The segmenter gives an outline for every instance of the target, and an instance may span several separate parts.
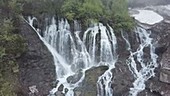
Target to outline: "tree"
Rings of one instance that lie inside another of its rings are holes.
[[[129,30],[133,28],[134,24],[133,20],[132,19],[129,15],[128,11],[128,7],[127,0],[112,0],[112,5],[111,9],[112,11],[111,13],[112,17],[111,19],[113,20],[114,24],[113,26],[116,30],[123,29]]]
[[[65,17],[70,20],[76,19],[79,18],[78,15],[80,13],[79,9],[81,6],[82,5],[81,0],[80,1],[78,0],[65,0],[64,4],[62,6],[62,12],[63,12]]]

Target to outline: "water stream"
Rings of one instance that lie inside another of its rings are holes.
[[[139,44],[139,46],[136,51],[132,52],[131,46],[127,38],[125,33],[123,32],[122,31],[122,36],[126,42],[128,46],[127,50],[128,49],[130,53],[129,59],[128,57],[127,63],[129,67],[130,70],[134,76],[136,80],[133,83],[133,88],[130,88],[129,96],[137,96],[137,94],[145,89],[145,82],[153,76],[155,75],[154,70],[157,66],[158,68],[157,60],[158,56],[155,53],[155,49],[154,45],[155,43],[151,37],[151,31],[148,31],[140,27],[137,27],[135,30],[137,38],[139,38],[139,40],[137,40]],[[149,52],[144,51],[145,48],[149,48]],[[145,54],[148,53],[147,58],[146,58]],[[137,68],[140,67],[137,65],[140,65],[141,68]]]
[[[75,28],[75,32],[71,32],[70,29],[70,25],[67,20],[62,19],[57,21],[53,18],[52,17],[51,24],[47,26],[46,25],[46,30],[43,32],[44,36],[42,37],[37,30],[37,33],[40,38],[44,43],[52,54],[54,59],[54,61],[56,68],[56,74],[58,83],[56,87],[50,91],[50,95],[52,95],[56,93],[61,85],[64,85],[64,89],[68,89],[68,93],[63,90],[63,93],[67,96],[74,96],[74,88],[78,87],[80,83],[84,80],[85,76],[85,71],[93,67],[98,66],[104,65],[109,67],[109,68],[103,75],[99,77],[97,82],[98,88],[101,91],[97,93],[102,95],[99,96],[111,96],[112,92],[111,86],[112,78],[112,74],[111,70],[115,67],[115,63],[117,59],[116,48],[117,44],[116,37],[114,34],[113,30],[108,24],[108,28],[102,24],[100,23],[88,28],[85,32],[81,32],[80,24],[79,24],[75,20],[74,24]],[[68,77],[76,75],[80,72],[82,73],[81,79],[80,77],[76,82],[72,83],[67,80]],[[33,21],[37,18],[30,18],[29,16],[29,23],[33,28]],[[84,34],[82,38],[81,39],[80,34]],[[107,86],[103,88],[102,84],[106,85]],[[103,93],[105,93],[108,95],[104,95]]]
[[[36,18],[29,17],[28,21],[31,26],[37,33],[39,37],[47,47],[53,56],[56,69],[56,81],[58,81],[57,86],[50,91],[50,96],[53,96],[57,92],[59,87],[62,85],[64,86],[64,89],[68,89],[68,93],[63,90],[63,93],[67,96],[75,96],[74,89],[80,85],[84,79],[86,70],[90,69],[90,68],[99,66],[104,65],[110,67],[107,71],[99,77],[96,83],[97,87],[97,96],[113,96],[113,90],[111,87],[113,76],[112,71],[115,67],[115,63],[117,62],[118,56],[116,52],[117,44],[117,39],[112,28],[108,25],[104,26],[104,25],[100,23],[88,28],[85,32],[82,32],[80,25],[77,21],[74,21],[74,27],[75,31],[73,32],[70,31],[70,25],[67,20],[63,19],[59,20],[55,20],[55,18],[51,18],[51,24],[47,25],[46,29],[43,33],[43,36],[40,35],[38,30],[33,27],[33,22]],[[132,51],[131,45],[127,37],[127,33],[121,32],[123,38],[126,42],[127,46],[127,49],[130,53],[129,57],[127,60],[127,64],[135,79],[133,83],[133,87],[130,89],[129,96],[137,96],[137,94],[145,89],[145,82],[150,78],[155,75],[153,70],[158,66],[157,61],[158,56],[154,53],[155,49],[154,45],[155,43],[151,37],[151,32],[137,26],[135,30],[139,45],[136,51]],[[81,77],[77,79],[77,81],[72,82],[67,79],[71,76],[77,76],[79,72],[82,73]],[[143,51],[147,48],[149,49],[147,52]],[[147,59],[145,57],[146,52],[147,54],[148,52]]]

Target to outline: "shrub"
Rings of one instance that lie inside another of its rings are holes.
[[[91,0],[65,0],[65,1],[62,7],[62,11],[67,19],[72,20],[77,19],[83,21],[87,26],[90,23],[94,21],[101,21],[101,19],[105,19],[102,21],[112,21],[113,24],[114,22],[113,27],[117,30],[121,29],[130,30],[132,27],[133,29],[133,21],[129,15],[128,10],[127,4],[126,0]],[[90,21],[91,19],[91,22]]]
[[[17,77],[16,75],[19,70],[18,71],[18,66],[16,62],[16,58],[20,56],[24,51],[25,50],[25,46],[23,38],[18,34],[15,33],[17,25],[14,24],[14,21],[17,20],[17,16],[15,16],[19,14],[17,14],[9,13],[14,15],[11,15],[5,14],[4,18],[0,18],[0,96],[16,96],[16,95],[13,89],[14,86],[17,81],[16,79]],[[6,7],[12,6],[10,5],[6,5]],[[5,2],[4,4],[8,4],[8,1],[7,3]],[[11,12],[10,10],[9,12]]]

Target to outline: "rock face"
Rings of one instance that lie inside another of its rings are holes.
[[[170,85],[170,47],[168,47],[164,54],[163,54],[161,62],[161,68],[160,77],[160,81],[167,83],[169,83]],[[169,44],[170,42],[166,42]],[[167,39],[169,40],[168,37]],[[170,30],[169,31],[170,33]]]
[[[36,93],[32,96],[46,96],[51,88],[53,80],[54,82],[55,80],[55,71],[51,54],[48,51],[48,50],[39,39],[35,32],[28,26],[24,23],[22,21],[21,28],[21,33],[25,38],[27,42],[28,48],[27,52],[19,59],[20,67],[20,81],[22,85],[22,91],[23,95],[18,95],[21,96],[28,96],[29,93]],[[159,67],[155,70],[156,76],[149,79],[146,83],[146,89],[140,93],[139,94],[138,96],[169,96],[170,92],[170,84],[169,86],[170,80],[170,65],[169,67],[170,59],[170,49],[169,45],[170,33],[170,24],[169,24],[165,22],[161,22],[150,29],[152,31],[152,35],[151,35],[158,43],[156,49],[156,54],[159,55],[159,60],[157,61],[161,63]],[[112,70],[113,74],[113,80],[112,87],[114,92],[113,96],[127,96],[131,87],[133,86],[132,83],[134,82],[134,78],[131,73],[126,62],[127,57],[128,59],[129,53],[126,48],[127,47],[121,47],[126,45],[126,44],[122,37],[120,33],[116,33],[118,44],[118,48],[117,52],[118,52],[120,58],[118,60],[116,64],[116,68]],[[105,66],[102,66],[98,67],[92,68],[86,71],[85,78],[80,87],[79,87],[74,90],[75,92],[75,96],[97,96],[97,87],[96,83],[98,79],[98,77],[102,75],[102,74],[109,68]],[[134,32],[129,32],[127,35],[131,44],[132,50],[136,50],[136,47],[139,45],[136,41],[136,37]],[[61,90],[57,91],[57,96],[63,96],[65,95],[61,92],[63,91],[63,86],[61,86]],[[74,79],[76,83],[77,80],[73,77],[68,78],[69,83],[74,83]]]
[[[159,44],[156,50],[156,52],[160,57],[162,56],[161,60],[160,64],[161,62],[160,70],[161,68],[160,73],[160,80],[163,82],[170,83],[168,79],[170,75],[170,71],[169,73],[170,69],[170,45],[169,47],[170,41],[169,42],[170,38],[170,24],[164,22],[161,24],[159,24],[153,28],[153,32],[158,33],[159,33],[157,40],[158,40],[158,44]]]
[[[151,26],[150,26],[149,30],[153,31],[151,37],[152,35],[153,40],[157,42],[155,52],[159,57],[158,60],[159,66],[155,71],[155,77],[153,77],[146,82],[147,84],[146,89],[138,95],[141,96],[146,96],[144,95],[154,96],[170,96],[170,61],[170,21],[169,23],[170,17],[169,13],[170,15],[169,4],[167,7],[167,5],[165,6],[153,6],[144,8],[142,9],[147,9],[152,10],[156,12],[161,15],[164,19],[163,22],[160,22]],[[145,1],[137,1],[140,2],[145,2],[148,0],[143,0]],[[165,0],[166,4],[168,2]],[[154,1],[156,3],[157,1],[158,0]],[[149,1],[152,2],[152,0]],[[160,2],[162,2],[161,0]]]
[[[170,26],[169,28],[170,24],[166,23],[165,22],[166,26],[165,28],[164,26],[164,30],[162,32],[164,31],[164,34],[162,34],[162,39],[161,40],[162,44],[166,44],[168,46],[164,46],[167,48],[166,49],[162,55],[161,64],[160,79],[160,81],[167,83],[170,83],[170,45],[169,47],[170,41],[169,42],[170,38]]]
[[[156,54],[160,57],[158,59],[159,67],[155,69],[155,77],[150,78],[146,83],[146,89],[137,95],[140,96],[170,96],[170,55],[170,45],[169,47],[170,41],[170,24],[165,21],[162,22],[157,24],[151,27],[151,29],[148,29],[152,31],[152,33],[151,37],[152,37],[154,41],[157,41],[157,44],[155,44],[156,48],[155,50]],[[127,50],[123,47],[120,47],[126,45],[119,33],[117,34],[116,34],[118,42],[118,49],[117,51],[120,57],[116,64],[116,68],[112,70],[114,75],[113,84],[114,96],[127,96],[130,88],[132,87],[132,82],[133,84],[134,79],[131,73],[127,67],[126,60],[128,55],[129,55],[128,51],[124,51]],[[132,49],[132,50],[137,48],[135,47],[138,46],[138,43],[134,41],[136,41],[135,34],[130,32],[130,33],[127,34],[127,36],[131,45]]]
[[[160,76],[160,81],[167,83],[170,83],[170,70],[166,69],[165,69],[161,71]]]
[[[81,86],[75,89],[75,93],[76,95],[74,96],[97,96],[97,87],[96,83],[98,79],[98,77],[102,75],[108,68],[107,66],[101,66],[99,67],[95,67],[90,69],[86,71],[85,76],[85,77],[84,81],[83,81]]]
[[[158,61],[160,65],[159,66],[155,71],[156,76],[151,78],[152,79],[148,80],[146,85],[147,85],[145,90],[138,95],[140,96],[144,96],[148,94],[151,94],[148,96],[170,96],[170,78],[170,45],[169,47],[170,41],[170,24],[164,21],[164,22],[158,24],[151,28],[152,34],[153,32],[152,37],[155,38],[153,39],[157,41],[156,50],[155,50],[157,55],[159,56]]]
[[[19,77],[21,85],[21,90],[20,94],[17,95],[20,96],[47,96],[52,88],[52,84],[55,80],[56,76],[55,75],[55,67],[53,62],[53,58],[51,54],[35,32],[26,22],[22,21],[20,23],[20,34],[24,37],[26,41],[27,49],[25,53],[18,59],[19,67],[19,72],[20,70]]]
[[[130,71],[129,70],[125,60],[120,60],[116,63],[116,67],[117,68],[113,69],[113,75],[114,75],[112,84],[113,90],[113,95],[116,96],[128,96],[128,93],[130,89],[128,89],[132,87],[132,82],[133,84],[134,79]]]
[[[36,94],[32,94],[34,96],[47,96],[52,85],[52,82],[55,81],[55,67],[53,64],[53,60],[51,54],[49,53],[47,48],[45,47],[36,34],[31,28],[31,27],[26,24],[22,22],[21,25],[21,32],[22,36],[26,38],[28,48],[26,53],[19,59],[20,69],[20,79],[22,91],[22,94],[17,96],[28,96],[29,92],[31,94],[31,92]],[[164,21],[151,27],[152,34],[151,36],[155,39],[153,40],[158,41],[156,45],[156,54],[159,56],[158,61],[161,65],[155,70],[156,76],[151,78],[146,82],[146,89],[140,93],[139,94],[138,96],[170,96],[170,61],[170,45],[169,47],[170,41],[170,25],[168,22]],[[134,78],[131,73],[126,62],[127,57],[128,59],[129,53],[126,48],[126,43],[124,39],[122,38],[120,33],[116,33],[117,40],[118,44],[118,48],[117,53],[118,53],[120,58],[118,60],[116,64],[116,68],[112,70],[113,74],[113,80],[112,87],[114,92],[113,96],[127,96],[130,89],[133,86]],[[85,78],[80,87],[79,87],[74,90],[75,92],[75,96],[97,96],[97,87],[96,83],[98,79],[98,77],[102,75],[108,68],[109,67],[103,66],[99,67],[92,68],[86,71]],[[136,42],[136,36],[134,32],[133,32],[126,33],[132,48],[132,52],[136,50],[138,46],[138,42]],[[79,74],[78,77],[72,76],[68,78],[69,83],[74,83],[78,81],[82,74],[81,73],[79,77]],[[64,91],[63,86],[60,86],[59,90],[56,94],[58,95],[56,96],[64,96],[64,94],[60,91]]]

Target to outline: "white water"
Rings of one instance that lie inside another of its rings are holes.
[[[157,62],[157,58],[158,56],[154,53],[155,49],[153,45],[154,43],[152,38],[150,37],[151,33],[150,31],[146,31],[145,29],[138,27],[136,29],[136,33],[139,37],[139,46],[135,52],[132,52],[131,48],[129,47],[130,55],[127,61],[127,63],[129,67],[130,70],[133,74],[136,79],[133,84],[133,88],[130,88],[129,96],[137,96],[137,94],[145,89],[145,82],[150,78],[155,75],[154,73],[154,69],[158,66]],[[144,62],[144,57],[145,51],[144,53],[144,48],[149,48],[150,54],[149,60],[145,61]],[[129,46],[130,46],[130,44],[125,36],[123,32],[122,31],[122,36],[125,40]],[[140,64],[141,68],[139,69],[137,68],[137,64]],[[135,61],[135,57],[137,58]]]
[[[85,71],[95,66],[105,65],[109,67],[109,68],[103,75],[98,78],[97,85],[97,92],[98,92],[97,96],[113,96],[113,91],[111,87],[112,81],[113,76],[111,70],[115,68],[115,63],[117,60],[116,48],[117,44],[116,38],[114,34],[113,29],[107,24],[107,28],[101,24],[97,24],[92,27],[88,28],[83,34],[83,39],[80,38],[81,30],[80,26],[76,20],[75,23],[75,32],[71,32],[69,23],[65,20],[61,20],[57,21],[53,18],[50,25],[46,26],[46,30],[44,33],[44,37],[42,37],[36,29],[32,26],[33,22],[36,18],[29,18],[29,23],[31,26],[37,33],[40,38],[44,43],[52,54],[54,59],[54,63],[56,67],[56,72],[57,78],[55,79],[59,81],[55,89],[51,90],[50,95],[52,95],[57,92],[60,85],[62,84],[69,90],[66,94],[63,89],[63,93],[67,96],[75,96],[74,92],[74,88],[78,87],[80,83],[84,80],[85,76]],[[131,53],[127,61],[129,69],[132,73],[135,78],[135,80],[133,84],[133,88],[130,88],[129,96],[137,96],[137,94],[145,89],[145,82],[150,78],[155,75],[154,70],[157,66],[157,56],[154,52],[155,49],[153,40],[150,36],[151,32],[141,28],[137,27],[135,31],[138,39],[139,45],[136,51],[132,52],[131,46],[125,33],[122,31],[122,36],[127,44],[127,50]],[[67,80],[68,77],[76,74],[81,71],[83,74],[80,79],[75,83],[69,83]],[[144,48],[149,48],[150,56],[146,63],[144,60]],[[140,64],[141,68],[137,68],[138,64]],[[98,46],[100,42],[100,47]],[[58,25],[56,24],[58,21]]]
[[[36,18],[29,18],[29,23],[31,26],[37,33],[40,38],[44,43],[52,54],[54,59],[54,63],[56,67],[56,72],[57,78],[55,79],[59,81],[55,89],[51,90],[50,95],[52,95],[57,92],[60,85],[62,84],[69,90],[66,94],[63,89],[63,93],[67,96],[74,96],[74,88],[78,87],[80,83],[84,80],[85,76],[85,71],[92,67],[96,66],[105,65],[109,67],[109,68],[103,75],[98,78],[97,84],[98,92],[97,96],[113,96],[113,91],[111,87],[112,79],[113,78],[111,70],[115,68],[115,63],[117,60],[116,48],[117,44],[116,38],[114,34],[113,29],[109,26],[107,28],[101,24],[97,24],[92,27],[88,28],[83,34],[83,38],[81,40],[80,36],[81,32],[80,33],[81,27],[75,28],[76,32],[70,32],[70,26],[66,20],[59,20],[57,25],[55,19],[53,18],[50,25],[46,27],[46,31],[44,33],[44,37],[42,37],[36,29],[32,26],[33,22]],[[136,31],[137,39],[139,36],[139,46],[136,51],[132,52],[131,46],[124,32],[122,32],[122,36],[127,44],[127,49],[130,53],[127,63],[129,67],[129,69],[132,73],[136,79],[133,84],[133,88],[130,88],[129,96],[137,96],[137,94],[145,89],[145,82],[150,78],[155,75],[154,70],[157,66],[157,56],[154,52],[155,48],[154,47],[154,42],[150,36],[151,32],[145,30],[137,26]],[[67,80],[68,77],[76,74],[81,71],[83,73],[82,77],[75,83],[69,83]],[[146,63],[144,60],[144,48],[149,48],[150,54],[149,61],[148,59]],[[75,22],[75,26],[80,26],[76,20]],[[98,50],[98,43],[100,43],[99,53]],[[140,64],[141,68],[137,68],[138,64]],[[99,61],[97,59],[99,55]],[[100,37],[99,40],[96,38]]]
[[[80,83],[84,80],[85,76],[85,72],[86,70],[95,66],[105,65],[109,67],[109,69],[100,77],[99,78],[97,82],[98,88],[98,96],[112,96],[111,81],[112,83],[112,74],[111,69],[115,68],[115,63],[117,59],[116,48],[117,43],[116,38],[113,32],[113,30],[109,25],[108,28],[107,28],[101,24],[101,23],[97,25],[97,24],[92,27],[88,28],[83,34],[83,38],[81,40],[80,36],[81,32],[81,28],[77,21],[74,22],[75,32],[71,32],[70,30],[70,26],[67,20],[62,19],[56,22],[56,21],[53,17],[51,23],[51,24],[47,26],[45,32],[43,32],[44,36],[44,37],[40,36],[40,35],[33,26],[33,20],[35,20],[35,18],[30,18],[29,16],[29,23],[37,33],[40,38],[44,43],[52,54],[54,59],[54,61],[56,68],[56,72],[57,78],[56,78],[59,82],[56,87],[52,90],[50,91],[50,95],[52,95],[56,93],[57,92],[60,85],[63,84],[65,89],[66,87],[69,91],[67,93],[63,92],[66,96],[75,96],[74,91],[73,93],[74,88],[78,87]],[[67,80],[68,77],[76,74],[81,71],[83,74],[79,80],[75,83],[69,83]],[[105,87],[101,86],[105,84]],[[99,46],[99,43],[101,47],[97,47]],[[106,95],[102,94],[104,93],[108,95]],[[99,56],[99,60],[97,59]],[[100,52],[100,57],[99,55]]]
[[[116,38],[114,34],[113,35],[113,30],[109,25],[110,31],[110,33],[109,32],[106,28],[106,27],[99,28],[101,29],[101,48],[100,63],[108,66],[109,68],[103,75],[99,77],[97,82],[98,92],[97,96],[113,96],[113,91],[111,87],[112,81],[113,76],[111,71],[114,67],[115,69],[115,63],[117,60],[116,48],[117,44]],[[109,38],[107,35],[107,34],[111,34]],[[111,42],[109,42],[110,40]],[[110,43],[112,42],[112,44]]]

